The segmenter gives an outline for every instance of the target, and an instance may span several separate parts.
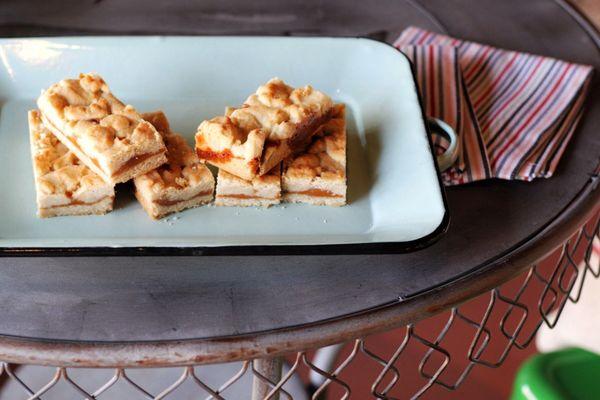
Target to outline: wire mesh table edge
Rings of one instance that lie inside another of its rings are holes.
[[[97,399],[119,381],[128,385],[146,399],[165,399],[186,382],[191,382],[209,398],[224,399],[224,392],[248,373],[254,380],[253,399],[293,398],[286,390],[285,385],[302,367],[309,369],[315,384],[311,389],[313,399],[320,398],[332,387],[336,388],[341,399],[349,398],[352,392],[350,383],[344,381],[343,370],[358,357],[365,357],[378,365],[380,370],[371,387],[371,395],[377,398],[388,399],[397,398],[391,391],[396,388],[401,376],[399,369],[403,363],[399,361],[411,344],[424,346],[426,350],[417,367],[419,375],[426,380],[409,398],[417,399],[436,386],[448,390],[455,390],[463,383],[473,368],[482,366],[492,368],[501,366],[513,349],[523,349],[529,345],[542,325],[555,326],[567,302],[578,303],[587,276],[600,277],[600,269],[597,257],[593,266],[590,259],[594,250],[598,255],[600,246],[600,210],[596,210],[589,223],[576,230],[560,247],[560,255],[550,271],[543,271],[535,263],[514,279],[520,279],[518,287],[510,293],[503,286],[490,289],[488,304],[480,318],[474,318],[461,306],[453,305],[437,334],[420,332],[418,324],[411,323],[407,325],[396,349],[391,356],[384,357],[373,352],[368,339],[360,338],[351,341],[351,351],[337,362],[327,366],[322,365],[304,351],[298,351],[290,361],[290,368],[282,374],[280,357],[271,357],[243,362],[237,372],[218,387],[208,385],[192,365],[184,367],[179,378],[158,393],[153,394],[128,376],[126,369],[121,366],[114,369],[112,377],[94,391],[86,391],[71,377],[68,369],[63,366],[57,367],[52,378],[39,389],[32,389],[22,378],[13,364],[0,362],[0,376],[17,383],[23,390],[28,399],[34,400],[50,391],[60,382],[66,383],[77,393],[87,399]],[[458,376],[449,380],[445,370],[456,360],[445,348],[444,341],[456,323],[467,324],[475,331],[467,351],[466,364]],[[542,289],[536,305],[529,307],[523,298],[523,293],[536,282]],[[501,352],[493,357],[488,354],[489,344],[495,338],[499,337],[506,342]],[[490,326],[491,315],[503,306],[504,311],[496,326]],[[581,253],[583,261],[577,269],[577,253]],[[526,329],[527,321],[533,322],[533,328]],[[430,368],[437,363],[430,361],[438,356],[437,368]]]

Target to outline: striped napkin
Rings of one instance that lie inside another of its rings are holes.
[[[442,174],[445,185],[453,185],[491,178],[530,180],[540,177],[551,177],[582,115],[583,105],[592,75],[592,67],[561,61],[556,59],[500,49],[431,32],[415,27],[408,27],[393,44],[413,61],[418,85],[423,99],[426,114],[443,120],[454,128],[459,137],[460,155],[454,166]],[[434,138],[434,145],[442,151],[448,146],[443,138]]]

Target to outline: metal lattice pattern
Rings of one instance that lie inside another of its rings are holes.
[[[516,278],[481,296],[487,296],[487,305],[484,309],[472,307],[471,302],[453,308],[433,318],[397,330],[395,352],[386,356],[373,349],[378,341],[376,337],[357,339],[345,346],[346,351],[340,352],[333,367],[324,369],[314,361],[314,352],[300,352],[287,359],[289,367],[276,382],[259,372],[252,361],[241,362],[235,373],[218,385],[208,383],[195,366],[185,367],[175,379],[161,390],[153,392],[142,382],[130,378],[130,370],[115,369],[103,383],[93,390],[85,389],[72,376],[72,369],[55,368],[53,377],[40,387],[33,387],[18,366],[0,363],[0,376],[5,384],[9,382],[20,387],[23,399],[38,400],[52,393],[60,383],[69,387],[74,398],[93,399],[112,398],[111,391],[116,384],[124,385],[142,399],[177,399],[176,392],[183,385],[192,384],[197,392],[209,399],[225,399],[229,388],[248,378],[254,381],[254,385],[261,385],[266,399],[293,399],[287,387],[290,381],[301,376],[307,382],[307,374],[312,374],[312,380],[318,382],[310,391],[309,398],[351,398],[352,382],[344,379],[345,370],[359,363],[373,373],[371,391],[373,397],[383,399],[406,398],[417,399],[435,386],[451,390],[457,389],[476,366],[499,367],[514,348],[523,349],[531,343],[542,324],[554,327],[567,301],[578,303],[586,278],[600,276],[600,266],[591,263],[594,244],[600,233],[600,221],[597,215],[593,220],[576,233],[552,256],[554,263],[544,262],[548,267],[534,265]],[[464,353],[451,355],[446,346],[458,324],[473,332],[470,340],[459,339],[465,343]],[[402,381],[408,377],[418,377],[423,383],[414,391],[406,394]]]

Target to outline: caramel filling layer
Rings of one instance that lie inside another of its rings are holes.
[[[292,191],[286,192],[290,194],[295,194],[306,195],[316,197],[324,197],[339,198],[343,198],[344,196],[325,190],[319,189],[309,189],[311,190],[301,191]]]
[[[75,200],[71,202],[66,204],[62,204],[48,207],[43,207],[40,209],[51,209],[63,207],[78,206],[92,206],[100,203],[108,199],[114,200],[114,196],[106,196],[94,202],[88,203]]]
[[[280,198],[280,196],[278,196],[270,198],[266,197],[256,196],[241,194],[230,194],[222,195],[224,194],[220,194],[216,196],[219,198],[227,198],[246,199],[267,200],[276,200]]]
[[[197,194],[191,197],[186,199],[176,200],[156,200],[153,202],[161,206],[170,206],[178,204],[182,202],[190,201],[191,200],[209,195],[212,193],[212,190],[207,190],[209,191],[204,191]]]
[[[226,163],[226,162],[230,161],[233,156],[230,150],[224,150],[221,152],[215,152],[209,149],[205,150],[196,148],[197,156],[202,160],[222,162]]]
[[[159,151],[150,153],[146,153],[132,157],[126,162],[119,167],[110,177],[114,177],[120,175],[124,172],[147,160],[148,159],[161,154],[164,153],[164,150]]]

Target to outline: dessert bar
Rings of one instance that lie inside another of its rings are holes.
[[[151,123],[162,136],[167,148],[168,161],[156,169],[134,178],[135,194],[137,198],[151,218],[159,219],[168,214],[204,204],[212,201],[215,183],[212,173],[198,158],[193,149],[181,135],[171,132],[167,118],[161,111],[142,114],[143,119]]]
[[[309,86],[294,89],[276,77],[260,87],[238,108],[228,108],[225,115],[201,122],[196,135],[196,151],[200,158],[242,179],[251,180],[257,176],[264,175],[290,155],[305,149],[314,133],[329,117],[333,104],[329,96]]]
[[[217,178],[217,186],[215,200],[215,204],[219,206],[251,206],[268,207],[272,205],[279,204],[281,199],[281,170],[279,164],[265,175],[256,177],[249,181],[240,178],[225,171],[220,168]]]
[[[43,218],[50,217],[72,215],[105,214],[113,209],[114,195],[113,185],[106,182],[86,166],[43,125],[39,111],[33,110],[28,112],[31,152],[33,164],[38,212],[38,216]]]
[[[132,106],[124,104],[113,95],[102,78],[92,74],[81,74],[78,79],[67,79],[54,84],[42,93],[37,102],[44,123],[60,141],[68,147],[82,162],[108,182],[113,184],[127,181],[136,176],[149,171],[166,162],[166,148],[160,135],[151,124],[143,120]]]
[[[313,142],[304,153],[298,156],[289,158],[283,163],[284,167],[282,178],[283,200],[290,202],[299,202],[317,205],[340,206],[346,204],[346,138],[345,107],[341,104],[336,104],[331,119],[321,127],[319,131],[313,138]]]

